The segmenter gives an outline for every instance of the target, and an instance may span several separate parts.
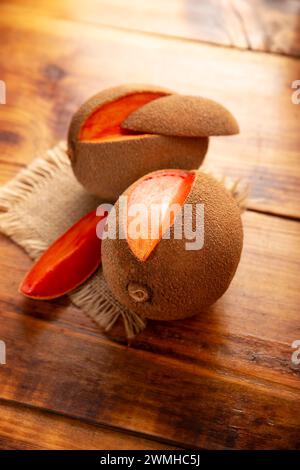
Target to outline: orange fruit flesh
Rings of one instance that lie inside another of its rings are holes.
[[[69,292],[83,283],[97,268],[101,263],[101,239],[99,239],[96,232],[97,224],[101,221],[101,217],[96,215],[96,211],[93,211],[82,218],[53,243],[38,260],[27,274],[21,284],[19,290],[22,294],[28,297],[38,299],[51,299],[59,297]]]
[[[124,136],[136,135],[137,133],[120,128],[122,123],[132,112],[151,101],[166,95],[165,93],[141,92],[124,96],[112,102],[105,104],[96,110],[86,119],[79,132],[79,141],[85,141],[102,140]]]
[[[173,225],[176,216],[184,204],[187,197],[190,192],[195,177],[195,173],[182,170],[164,170],[144,178],[129,194],[127,204],[127,241],[132,252],[141,261],[146,261],[168,228]]]

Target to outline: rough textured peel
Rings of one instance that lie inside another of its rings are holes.
[[[153,98],[152,102],[160,100],[173,92],[162,88],[145,85],[124,85],[102,91],[83,104],[75,114],[70,125],[68,137],[68,152],[74,173],[79,182],[91,193],[106,201],[115,202],[121,193],[137,179],[149,172],[165,168],[193,169],[199,167],[203,160],[208,148],[208,138],[183,138],[172,136],[151,135],[146,133],[122,128],[122,123],[127,114],[132,114],[136,108],[144,108],[146,102]]]
[[[124,129],[147,133],[192,137],[199,137],[219,135],[229,135],[239,133],[239,128],[237,122],[233,115],[222,105],[210,99],[194,96],[170,95],[151,102],[138,109],[132,113],[123,121],[122,126]]]
[[[133,138],[99,142],[78,142],[76,146],[76,159],[72,161],[72,167],[75,175],[80,183],[91,193],[106,201],[115,202],[119,196],[135,181],[147,173],[164,168],[193,169],[199,167],[203,160],[207,151],[208,143],[208,138],[181,138],[169,136],[147,135]]]
[[[173,233],[171,228],[171,239],[162,239],[155,248],[149,258],[144,262],[139,261],[133,254],[126,240],[122,239],[104,239],[102,247],[102,260],[104,274],[109,287],[119,302],[134,312],[143,317],[160,320],[172,320],[188,317],[201,312],[222,296],[227,289],[237,268],[240,258],[243,240],[243,233],[239,208],[230,193],[212,177],[201,172],[196,172],[195,180],[185,203],[193,204],[192,222],[195,223],[196,209],[196,203],[203,203],[205,212],[204,233],[205,241],[202,249],[188,252],[185,248],[186,239],[177,240],[172,237]],[[119,202],[116,203],[117,217],[123,217],[119,212]]]

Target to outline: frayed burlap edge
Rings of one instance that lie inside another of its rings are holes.
[[[247,205],[250,192],[250,185],[246,181],[241,178],[234,179],[227,176],[221,175],[210,169],[205,167],[200,169],[201,171],[213,177],[222,184],[235,200],[242,214],[247,210]]]
[[[20,218],[13,208],[19,205],[35,192],[40,193],[45,185],[50,184],[57,174],[63,172],[70,173],[70,165],[66,150],[66,142],[61,143],[36,160],[26,168],[20,171],[14,179],[0,189],[0,231],[19,245],[34,259],[40,256],[47,248],[48,244],[38,238],[38,230]],[[140,333],[146,327],[146,322],[138,315],[122,307],[114,298],[108,289],[102,274],[98,272],[83,285],[74,291],[69,296],[74,305],[81,309],[101,327],[104,331],[109,332],[120,316],[123,320],[126,334],[129,340]]]
[[[47,247],[47,243],[37,239],[37,232],[35,228],[28,225],[28,221],[24,222],[20,222],[18,215],[14,212],[14,207],[24,201],[35,192],[42,190],[43,186],[50,182],[58,171],[65,173],[69,165],[65,159],[65,144],[61,143],[56,147],[47,151],[44,157],[35,159],[32,164],[22,170],[8,183],[0,189],[0,231],[4,234],[8,236],[19,245],[24,248],[31,258],[36,259]]]

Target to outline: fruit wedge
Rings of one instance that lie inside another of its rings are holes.
[[[106,216],[100,217],[96,215],[96,211],[92,211],[83,217],[54,242],[41,257],[37,261],[21,283],[19,290],[25,296],[36,299],[53,299],[61,296],[71,291],[80,285],[91,276],[101,263],[101,240],[97,235],[96,230],[97,226]]]
[[[127,239],[130,249],[140,261],[146,261],[155,247],[158,243],[167,229],[172,225],[177,214],[183,205],[191,189],[195,176],[194,172],[179,170],[166,170],[151,174],[140,180],[129,192],[127,206]]]

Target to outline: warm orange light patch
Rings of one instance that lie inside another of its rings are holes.
[[[154,249],[161,239],[166,230],[174,223],[175,218],[190,192],[195,176],[193,172],[178,170],[164,170],[147,176],[136,186],[128,196],[127,207],[127,241],[131,250],[140,261],[146,261]],[[172,206],[176,203],[177,207]]]
[[[96,110],[90,115],[82,126],[79,133],[79,141],[87,141],[105,139],[118,136],[135,134],[134,132],[128,131],[121,128],[122,123],[132,112],[151,101],[166,95],[167,93],[141,92],[128,95],[106,104]]]

